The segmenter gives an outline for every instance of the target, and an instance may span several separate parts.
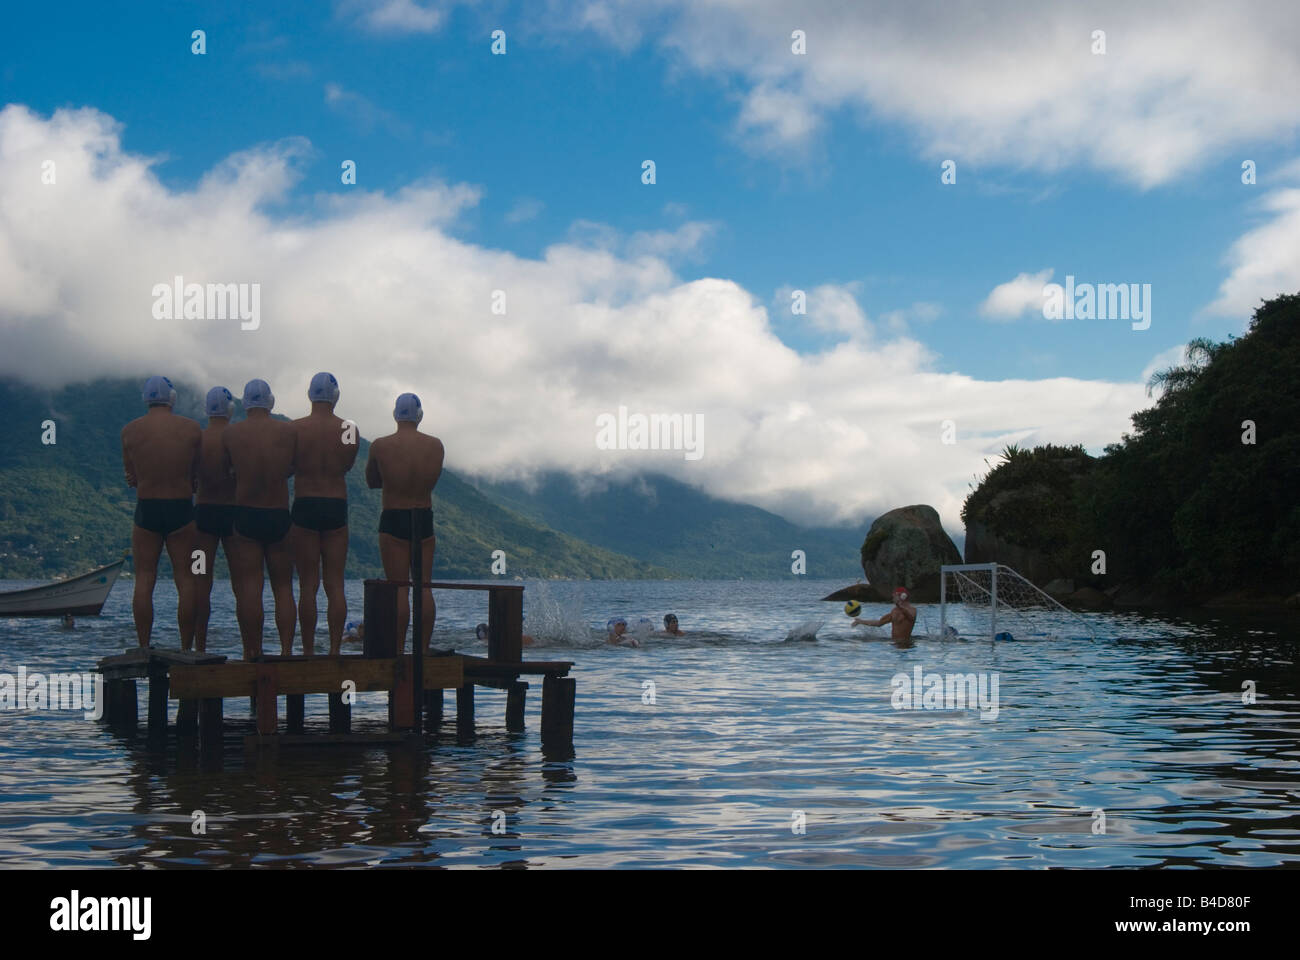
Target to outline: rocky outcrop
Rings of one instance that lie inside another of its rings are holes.
[[[939,577],[941,565],[962,562],[956,547],[943,529],[937,511],[931,506],[922,504],[896,508],[877,518],[869,530],[861,550],[862,566],[868,580],[872,599],[889,601],[895,586],[906,586],[914,602],[937,602],[939,598]]]
[[[983,523],[972,521],[966,524],[965,563],[981,563],[996,562],[1008,565],[1035,584],[1044,584],[1058,580],[1068,573],[1057,561],[1042,550],[1014,543],[998,535]]]

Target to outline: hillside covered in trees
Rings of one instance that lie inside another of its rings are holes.
[[[1188,345],[1186,363],[1156,374],[1148,385],[1157,402],[1132,417],[1133,429],[1095,459],[1080,448],[1045,446],[1026,451],[1010,448],[965,501],[962,518],[967,527],[966,561],[1005,561],[1039,583],[1062,577],[1106,591],[1116,602],[1195,604],[1237,593],[1243,599],[1293,597],[1300,588],[1300,295],[1285,295],[1259,306],[1245,334],[1220,343],[1199,338]],[[1096,550],[1105,551],[1105,575],[1093,574]]]

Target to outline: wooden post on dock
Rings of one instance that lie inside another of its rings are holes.
[[[419,528],[417,518],[419,512],[413,508],[410,512],[410,550],[412,577],[413,641],[412,674],[410,694],[411,716],[411,726],[417,733],[422,730],[423,680],[423,662],[424,646],[422,624],[423,587],[422,562],[422,540],[417,539],[416,532]]]
[[[444,706],[444,692],[442,687],[424,691],[424,702],[423,706],[424,718],[424,724],[426,732],[436,732],[443,722]]]
[[[472,735],[474,731],[474,686],[472,682],[468,682],[457,688],[457,733],[465,735]]]
[[[393,685],[389,692],[389,725],[391,731],[411,729],[415,727],[414,703],[417,699],[414,694],[413,679],[413,672],[408,661],[403,656],[394,660],[394,674]]]
[[[568,677],[559,677],[547,674],[544,679],[543,686],[541,733],[543,743],[549,743],[560,745],[571,743],[573,738],[573,724],[576,694],[576,679]]]
[[[488,625],[489,659],[496,661],[517,662],[522,659],[522,590],[490,589],[489,594],[489,616]]]
[[[150,737],[160,737],[165,735],[167,727],[168,705],[168,669],[167,664],[151,659],[148,666],[149,696],[149,703],[147,721],[147,732]]]
[[[257,677],[257,731],[259,735],[269,736],[276,734],[278,699],[275,681],[275,674],[271,665],[263,664],[259,666]]]
[[[508,684],[507,691],[506,729],[510,732],[521,732],[525,729],[524,716],[525,701],[529,683],[520,681],[513,681]]]
[[[305,724],[305,694],[286,694],[285,698],[286,704],[286,732],[290,734],[300,734],[304,732]]]
[[[105,709],[103,718],[112,728],[135,728],[138,723],[138,706],[136,680],[132,679],[112,679],[105,682]]]
[[[222,745],[223,727],[223,700],[219,697],[205,698],[200,701],[199,725],[200,745],[203,751],[220,751]]]
[[[183,699],[178,702],[177,719],[177,733],[179,737],[188,738],[194,738],[198,730],[198,702],[193,699]]]
[[[351,705],[344,701],[343,693],[330,693],[328,697],[329,701],[329,733],[334,734],[349,734],[351,730]]]

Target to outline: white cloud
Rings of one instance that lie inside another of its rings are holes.
[[[1154,356],[1142,371],[1140,378],[1141,382],[1146,383],[1154,373],[1184,364],[1187,359],[1186,344],[1180,344],[1171,347]]]
[[[1231,271],[1220,285],[1218,297],[1206,308],[1208,313],[1238,318],[1244,326],[1262,301],[1280,295],[1300,292],[1300,188],[1291,187],[1267,192],[1258,203],[1269,219],[1249,230],[1233,243],[1225,257]]]
[[[1036,312],[1041,316],[1044,300],[1044,287],[1055,272],[1049,267],[1035,274],[1020,273],[1013,280],[1000,284],[993,289],[980,306],[979,311],[981,315],[997,321],[1013,321],[1028,313]]]
[[[339,5],[340,13],[351,17],[368,29],[377,32],[412,33],[428,33],[436,31],[442,25],[448,3],[413,0],[344,0]]]
[[[325,103],[336,113],[352,121],[364,132],[368,133],[377,127],[383,127],[396,135],[406,135],[409,131],[409,127],[392,113],[378,106],[362,94],[345,89],[339,83],[326,83],[324,90]]]
[[[1095,0],[1087,4],[1044,4],[1030,0],[954,4],[947,0],[884,0],[866,5],[812,0],[793,9],[787,0],[600,0],[559,21],[543,20],[541,29],[583,25],[626,46],[644,33],[690,68],[745,86],[737,126],[762,146],[802,151],[823,117],[844,107],[878,121],[899,124],[911,133],[925,158],[1006,164],[1014,168],[1053,171],[1082,166],[1103,170],[1145,189],[1167,181],[1236,146],[1289,136],[1300,128],[1300,57],[1300,7],[1291,0],[1249,0],[1235,4],[1173,0]],[[792,54],[790,32],[796,27],[807,32],[807,54]],[[1106,30],[1106,54],[1091,53],[1093,30]]]
[[[505,216],[505,221],[510,224],[514,224],[529,221],[539,216],[544,208],[544,204],[540,201],[532,198],[520,198]]]
[[[1099,446],[1116,439],[1146,398],[1141,384],[1073,380],[987,382],[935,370],[927,348],[915,340],[873,332],[851,289],[827,285],[813,291],[819,322],[851,336],[819,352],[800,355],[775,336],[766,307],[728,278],[681,279],[660,253],[680,254],[702,231],[688,223],[677,240],[614,237],[614,246],[557,242],[533,260],[455,237],[455,217],[480,197],[473,187],[424,182],[393,194],[350,192],[321,198],[311,215],[267,212],[282,197],[307,146],[298,140],[237,154],[189,191],[164,186],[146,158],[123,152],[115,122],[94,110],[60,111],[48,120],[12,105],[0,112],[0,168],[18,173],[0,180],[0,371],[50,388],[96,376],[166,374],[202,389],[221,382],[238,392],[252,376],[268,379],[288,416],[307,412],[306,385],[317,370],[334,371],[343,386],[340,414],[356,419],[366,437],[390,432],[393,397],[408,389],[423,396],[426,428],[444,438],[452,470],[490,474],[546,469],[624,473],[663,471],[720,496],[758,504],[801,521],[853,520],[906,503],[932,502],[953,530],[968,478],[1006,438]],[[704,415],[704,459],[596,449],[595,420],[623,404],[633,411]],[[152,319],[152,287],[178,275],[189,282],[261,283],[262,328],[243,332],[234,321]],[[57,184],[39,185],[41,163],[57,160]],[[958,445],[940,443],[944,419],[957,421]],[[507,293],[507,315],[491,314],[492,290]]]

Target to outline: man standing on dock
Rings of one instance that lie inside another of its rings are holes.
[[[418,427],[424,414],[417,395],[405,393],[397,398],[393,416],[397,424],[396,432],[371,442],[365,480],[371,489],[382,488],[382,510],[379,529],[381,557],[387,579],[405,581],[410,579],[412,539],[419,538],[421,545],[421,568],[426,582],[431,579],[436,540],[432,523],[431,493],[441,475],[445,453],[443,444],[438,438],[420,433]],[[422,599],[422,621],[415,631],[428,651],[436,614],[431,590],[425,588]],[[410,618],[410,603],[406,589],[398,592],[398,620],[399,654],[404,647],[406,631]]]
[[[317,616],[316,596],[323,572],[331,656],[339,656],[347,610],[343,586],[349,534],[346,476],[354,464],[358,450],[356,426],[339,418],[333,412],[340,394],[338,382],[331,373],[323,372],[314,375],[307,393],[313,407],[309,415],[292,422],[297,444],[291,538],[300,591],[297,605],[305,655],[313,656]]]
[[[271,419],[274,397],[267,382],[256,378],[246,384],[242,398],[247,420],[227,427],[222,434],[225,468],[234,473],[236,482],[234,532],[227,549],[245,660],[262,656],[264,564],[270,579],[275,602],[275,618],[283,656],[291,655],[296,616],[292,587],[293,563],[287,537],[291,523],[289,507],[288,479],[295,470],[296,433],[291,423]]]
[[[142,398],[149,408],[146,414],[128,423],[121,432],[123,463],[127,484],[138,492],[132,535],[134,566],[133,614],[139,647],[149,647],[154,616],[153,597],[159,559],[165,545],[168,554],[177,591],[177,616],[182,649],[190,649],[194,635],[193,589],[189,572],[189,553],[193,532],[193,496],[196,485],[201,437],[198,422],[173,414],[176,392],[166,377],[153,376],[143,385]]]
[[[195,645],[199,652],[205,652],[217,545],[223,546],[229,564],[235,509],[235,481],[224,464],[223,432],[229,425],[233,409],[233,396],[225,386],[215,386],[208,392],[205,403],[208,425],[202,432],[200,460],[194,516],[196,529],[193,543],[194,549],[202,553],[202,569],[194,575]]]

